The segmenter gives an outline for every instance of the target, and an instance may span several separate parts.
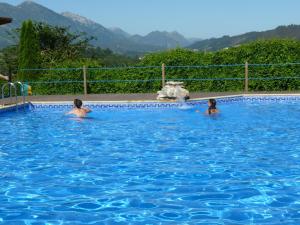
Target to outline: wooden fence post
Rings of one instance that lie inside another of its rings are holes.
[[[248,74],[249,76],[248,72],[249,74],[248,62],[246,62],[245,65],[245,90],[244,88],[245,93],[248,93],[249,83]]]
[[[165,71],[165,65],[163,62],[162,67],[162,89],[165,85],[165,74],[166,76]]]
[[[86,66],[83,66],[83,81],[84,91],[84,95],[87,95],[87,70]]]

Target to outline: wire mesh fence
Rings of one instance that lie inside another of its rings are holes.
[[[300,90],[300,63],[264,64],[247,64],[213,65],[169,65],[147,66],[125,67],[98,67],[62,68],[40,69],[27,69],[22,72],[26,74],[23,81],[32,86],[33,94],[38,95],[87,94],[124,93],[154,93],[161,89],[166,81],[181,81],[190,92],[230,92],[253,91],[295,91]]]

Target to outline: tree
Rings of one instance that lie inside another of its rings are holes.
[[[83,33],[74,33],[69,31],[69,28],[56,26],[52,26],[44,23],[35,23],[34,27],[38,35],[42,58],[43,67],[50,67],[55,66],[63,61],[76,61],[86,59],[98,60],[99,64],[103,64],[109,66],[114,65],[118,65],[131,64],[136,62],[135,59],[113,53],[110,49],[103,49],[99,47],[90,46],[89,42],[94,38],[92,37],[88,37]]]
[[[5,75],[8,76],[17,72],[18,64],[18,47],[16,46],[9,46],[11,47],[7,47],[1,50],[0,55],[0,73]]]
[[[37,74],[32,71],[27,71],[27,69],[34,69],[39,67],[40,51],[38,39],[38,37],[31,20],[27,20],[29,21],[24,21],[22,25],[20,37],[19,52],[19,68],[18,79],[24,81],[22,80],[29,79],[35,79]]]
[[[71,33],[68,28],[64,27],[53,26],[43,23],[35,23],[34,28],[38,36],[42,59],[44,66],[50,66],[54,65],[58,62],[69,60],[76,60],[82,57],[82,53],[89,47],[89,42],[92,38],[85,37],[83,33]]]

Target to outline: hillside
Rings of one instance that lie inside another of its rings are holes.
[[[280,26],[275,29],[261,32],[251,32],[240,35],[229,37],[231,36],[224,36],[220,38],[213,38],[200,41],[197,42],[189,46],[188,48],[193,49],[195,49],[203,51],[215,51],[226,48],[236,46],[253,41],[261,39],[272,39],[276,38],[285,39],[295,39],[300,40],[300,25],[290,25],[288,26]]]
[[[170,48],[174,48],[179,46],[184,47],[188,46],[190,43],[186,38],[177,32],[173,32],[169,33],[170,32],[164,32],[154,31],[145,36],[135,35],[131,37],[131,39],[139,43],[140,43],[153,46]]]

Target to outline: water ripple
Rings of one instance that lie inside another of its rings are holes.
[[[0,224],[170,224],[203,224],[207,225],[230,224],[300,224],[300,156],[300,137],[299,102],[282,102],[274,104],[259,102],[238,102],[229,104],[223,103],[219,105],[222,115],[212,118],[196,113],[194,109],[184,110],[142,110],[94,111],[90,119],[78,122],[63,116],[61,111],[51,110],[1,114],[0,129]]]

